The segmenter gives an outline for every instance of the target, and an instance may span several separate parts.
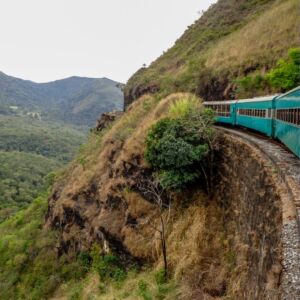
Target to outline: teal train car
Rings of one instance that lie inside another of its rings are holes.
[[[242,126],[262,133],[280,141],[288,147],[294,154],[300,158],[300,87],[298,87],[282,95],[274,95],[249,99],[245,99],[229,101],[218,101],[204,102],[204,106],[215,110],[217,122],[226,124]]]
[[[283,143],[293,152],[300,158],[300,87],[299,87],[287,93],[276,98],[274,102],[275,102],[274,130],[274,138],[278,139]]]
[[[275,96],[268,96],[266,97],[262,97],[251,99],[245,99],[236,101],[236,125],[238,125],[262,132],[268,136],[272,136],[273,132],[272,127],[272,118],[273,100]]]
[[[217,122],[222,123],[233,125],[237,124],[236,123],[236,108],[235,104],[237,101],[235,100],[231,100],[233,101],[220,101],[204,102],[205,107],[209,108],[216,112],[216,116]]]

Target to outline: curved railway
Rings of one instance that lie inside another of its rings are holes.
[[[279,143],[263,135],[234,128],[230,128],[221,126],[216,127],[225,134],[233,136],[250,145],[261,153],[274,176],[278,178],[278,185],[281,191],[282,211],[282,231],[281,235],[283,256],[282,261],[283,271],[282,269],[281,284],[282,295],[281,299],[288,300],[300,299],[300,160],[290,151]]]
[[[276,95],[247,99],[224,101],[216,101],[204,102],[205,107],[210,108],[215,111],[217,123],[228,124],[232,126],[241,126],[265,134],[265,135],[281,142],[287,147],[300,159],[300,86],[282,95]]]

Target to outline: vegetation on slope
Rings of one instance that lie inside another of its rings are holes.
[[[67,162],[72,159],[78,147],[85,139],[87,129],[83,128],[72,127],[65,124],[46,122],[24,116],[6,116],[0,114],[0,151],[15,151],[38,154],[61,162]]]
[[[44,189],[47,184],[47,180],[46,175],[51,172],[61,167],[61,163],[54,160],[39,155],[28,153],[12,151],[13,152],[6,152],[0,151],[0,166],[1,164],[0,173],[0,222],[18,210],[25,207]]]
[[[171,193],[172,201],[166,235],[169,276],[169,281],[161,287],[156,285],[151,270],[159,271],[163,266],[163,257],[156,228],[159,228],[158,211],[152,200],[144,194],[141,186],[147,182],[153,171],[144,159],[145,141],[149,129],[157,122],[166,117],[175,116],[179,118],[183,114],[172,107],[182,107],[182,103],[190,104],[186,99],[190,99],[191,95],[183,94],[175,94],[165,98],[145,96],[134,103],[114,124],[100,132],[93,132],[87,145],[81,149],[79,156],[69,167],[55,185],[49,202],[50,208],[46,218],[47,227],[60,229],[63,233],[63,244],[66,249],[77,249],[78,254],[94,248],[92,241],[99,245],[99,251],[104,256],[111,252],[118,256],[125,266],[124,271],[112,272],[112,278],[106,283],[91,263],[91,274],[78,285],[67,284],[62,286],[54,297],[70,297],[76,289],[77,299],[85,299],[89,296],[98,299],[194,299],[203,295],[227,295],[224,286],[230,286],[229,270],[233,267],[235,259],[231,251],[222,226],[221,207],[213,201],[209,200],[206,193],[200,189],[206,186],[203,177],[198,177],[196,185],[191,185],[181,193]],[[136,259],[139,265],[149,266],[150,271],[139,268],[133,272],[129,262]],[[196,278],[204,269],[205,275],[200,283]],[[132,271],[137,278],[146,282],[140,283],[132,278]],[[104,241],[100,238],[102,234],[108,238]],[[90,252],[88,261],[94,261]],[[158,291],[166,290],[164,296]],[[115,281],[120,276],[124,279]],[[86,228],[94,228],[87,232]],[[97,236],[92,234],[97,231]]]
[[[159,121],[152,127],[147,136],[145,157],[147,161],[155,171],[160,183],[164,188],[176,190],[181,190],[196,182],[203,177],[210,177],[206,169],[211,169],[209,160],[210,152],[214,151],[212,142],[214,139],[214,132],[212,125],[214,122],[214,115],[212,111],[208,109],[204,109],[197,98],[188,97],[177,102],[170,107],[170,116]]]
[[[11,214],[28,205],[40,192],[43,188],[46,180],[46,175],[50,172],[57,170],[64,164],[71,160],[80,144],[85,140],[86,133],[80,128],[75,128],[57,123],[52,123],[38,120],[28,116],[22,116],[13,114],[5,115],[0,115],[0,200],[0,222]]]
[[[299,46],[299,38],[298,27],[294,24],[299,24],[299,2],[295,0],[238,1],[230,0],[220,0],[215,4],[197,21],[187,30],[174,46],[155,61],[147,68],[140,69],[128,82],[125,88],[126,105],[144,93],[160,91],[165,94],[178,91],[189,91],[194,92],[207,100],[214,100],[247,96],[238,86],[236,79],[253,74],[262,74],[276,66],[278,60],[286,57],[290,48]],[[256,95],[283,90],[275,86],[267,85],[257,90]]]
[[[41,195],[25,210],[21,211],[0,225],[0,298],[4,300],[19,299],[23,299],[38,300],[48,298],[55,290],[59,285],[70,280],[77,280],[82,278],[86,271],[80,260],[77,260],[75,255],[70,254],[58,257],[56,248],[58,237],[57,232],[48,231],[43,228],[44,216],[47,209],[47,195]]]

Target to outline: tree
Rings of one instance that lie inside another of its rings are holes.
[[[148,196],[152,199],[155,206],[157,207],[159,223],[159,226],[154,225],[151,223],[152,219],[148,219],[145,224],[151,226],[155,231],[159,233],[159,237],[160,241],[163,258],[164,264],[164,278],[166,282],[168,275],[168,271],[167,248],[167,240],[166,238],[167,228],[169,221],[171,209],[171,202],[168,200],[166,203],[163,196],[165,192],[164,187],[160,184],[158,180],[154,178],[150,178],[145,181],[139,185],[139,189],[144,195]]]
[[[175,190],[182,190],[202,177],[205,179],[208,194],[211,194],[212,184],[213,153],[216,139],[213,126],[214,120],[214,113],[210,110],[201,108],[201,110],[186,109],[181,103],[176,113],[179,111],[182,117],[172,118],[166,118],[159,121],[150,129],[146,139],[146,147],[145,158],[154,170],[157,177],[164,188]]]

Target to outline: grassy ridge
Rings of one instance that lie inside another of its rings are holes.
[[[155,61],[147,68],[142,68],[130,78],[125,88],[125,94],[127,103],[138,97],[153,86],[160,89],[165,94],[176,91],[191,91],[206,99],[234,98],[237,87],[234,82],[236,78],[257,72],[263,73],[275,66],[278,59],[286,57],[289,49],[299,45],[298,25],[300,20],[299,11],[299,2],[295,0],[288,0],[276,1],[272,0],[260,1],[245,1],[222,0],[214,4],[195,24],[191,25],[174,46]],[[258,91],[259,94],[266,91]]]

